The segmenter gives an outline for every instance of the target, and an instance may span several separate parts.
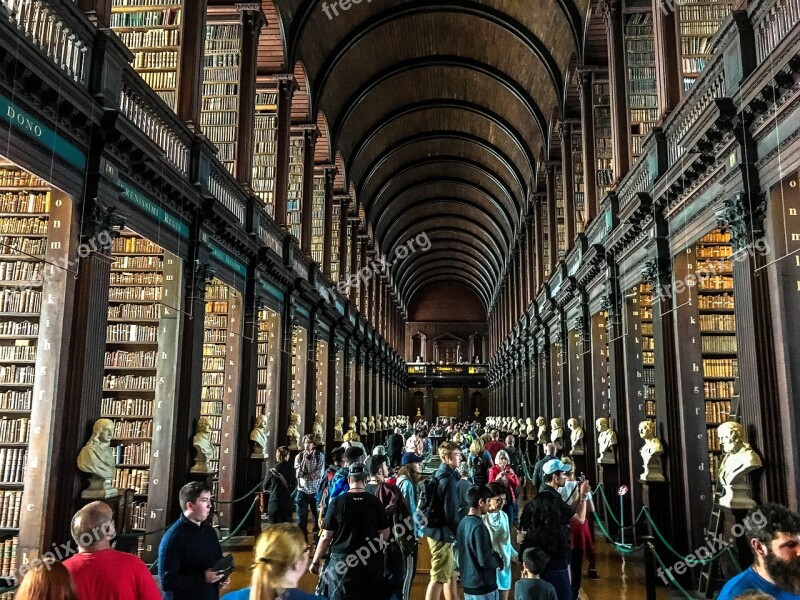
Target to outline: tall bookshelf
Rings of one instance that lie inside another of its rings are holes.
[[[682,0],[677,6],[680,61],[684,92],[689,92],[704,69],[711,55],[711,48],[710,41],[719,29],[721,24],[730,12],[730,0]]]
[[[301,243],[302,222],[301,221],[303,196],[304,142],[302,131],[298,132],[292,132],[290,139],[289,152],[289,165],[287,207],[287,223],[290,233]]]
[[[45,268],[44,258],[48,248],[48,236],[51,201],[51,189],[46,182],[10,163],[0,160],[0,578],[11,578],[15,570],[25,472],[27,463],[31,412],[34,401],[33,392],[39,373],[36,368]]]
[[[648,283],[641,283],[638,288],[640,314],[642,358],[642,384],[645,407],[645,415],[648,420],[656,421],[655,385],[655,348],[653,326],[653,298],[652,285]]]
[[[205,300],[204,337],[201,382],[201,417],[207,418],[211,425],[211,438],[216,450],[214,460],[208,463],[209,470],[216,475],[219,471],[219,454],[221,439],[222,419],[225,385],[225,369],[229,328],[229,304],[230,288],[215,277],[206,288]],[[215,479],[214,495],[217,495],[218,483]]]
[[[334,202],[332,209],[332,221],[330,225],[331,237],[328,241],[331,245],[331,253],[330,280],[334,283],[339,282],[340,270],[340,260],[339,251],[340,239],[341,207],[340,203]]]
[[[255,194],[263,200],[267,213],[274,217],[275,188],[277,145],[277,90],[271,89],[269,90],[261,90],[256,93],[256,103],[253,140],[254,138],[252,169],[252,185]]]
[[[174,111],[176,106],[176,97],[177,75],[181,43],[182,1],[154,0],[112,0],[111,26],[120,39],[134,55],[133,67],[148,84]]]
[[[563,179],[563,170],[560,166],[555,168],[555,193],[556,215],[557,245],[558,252],[557,257],[560,261],[566,254],[568,242],[566,238],[565,200],[564,196]]]
[[[311,248],[312,260],[322,265],[323,259],[324,233],[325,221],[325,178],[323,174],[315,174],[313,180],[312,215],[312,235]]]
[[[594,114],[596,173],[598,198],[602,200],[609,191],[614,180],[613,165],[613,153],[610,102],[610,89],[608,81],[595,81],[593,85],[593,110]]]
[[[641,155],[644,139],[659,119],[653,23],[653,16],[651,10],[625,15],[625,52],[631,147],[631,154],[634,161]]]
[[[316,386],[315,401],[315,413],[322,415],[326,415],[327,411],[327,393],[329,372],[328,365],[328,357],[329,347],[327,342],[323,340],[318,340],[316,345],[315,360],[315,381]],[[307,430],[311,432],[311,426],[314,415],[309,415],[309,421]]]
[[[345,372],[344,349],[340,348],[336,351],[335,368],[335,388],[334,409],[335,423],[338,418],[344,416],[344,378]],[[346,424],[343,424],[343,434],[346,430]],[[335,440],[325,440],[330,442]]]
[[[267,435],[271,438],[272,444],[268,451],[270,457],[274,448],[275,428],[277,424],[277,394],[279,379],[280,353],[280,317],[278,313],[268,308],[261,308],[258,313],[258,362],[257,383],[256,416],[267,415]]]
[[[583,150],[582,133],[580,129],[577,125],[572,132],[571,147],[573,170],[573,190],[575,217],[575,228],[576,234],[584,231],[586,215],[586,210],[584,184]]]
[[[733,276],[733,262],[729,260],[733,253],[729,234],[717,229],[700,239],[696,245],[696,270],[698,274],[705,273],[705,277],[698,277],[697,296],[698,323],[700,328],[702,365],[709,460],[709,472],[713,485],[716,481],[721,453],[716,427],[727,419],[730,414],[735,382],[738,375],[738,361],[734,307]]]
[[[308,417],[305,413],[306,378],[307,364],[308,335],[306,329],[297,325],[292,328],[291,386],[291,393],[292,411],[300,415],[300,430],[307,430],[311,424],[306,421]]]
[[[217,23],[210,21],[206,26],[201,114],[200,119],[203,132],[218,149],[217,158],[233,174],[236,158],[236,145],[242,34],[242,25],[237,22],[225,22]]]
[[[541,249],[542,253],[543,275],[543,280],[547,280],[550,274],[550,236],[551,232],[549,230],[549,213],[550,207],[548,202],[542,202],[541,207],[541,219],[542,245]]]
[[[608,313],[604,309],[592,316],[591,324],[592,328],[591,336],[593,372],[593,389],[595,417],[607,417],[611,412],[611,371],[609,345],[609,335],[613,334],[608,327]]]

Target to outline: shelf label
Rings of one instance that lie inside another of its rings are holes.
[[[40,143],[70,164],[80,169],[84,169],[86,165],[86,158],[84,153],[75,146],[57,134],[51,129],[39,121],[6,98],[0,94],[0,113],[5,121],[28,137]]]
[[[247,268],[244,264],[228,254],[209,240],[208,244],[211,256],[221,263],[231,268],[240,275],[245,276],[247,275]]]
[[[118,185],[123,189],[122,196],[131,203],[155,218],[158,222],[166,225],[178,233],[182,238],[189,238],[189,228],[183,221],[171,214],[155,203],[151,201],[132,187],[132,186],[121,180],[117,180]]]

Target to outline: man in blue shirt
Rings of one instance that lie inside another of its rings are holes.
[[[459,564],[462,585],[465,595],[465,600],[495,600],[499,599],[497,579],[497,569],[503,568],[503,561],[499,554],[493,549],[491,536],[481,517],[488,512],[488,500],[492,495],[486,487],[473,486],[468,492],[469,513],[459,523],[457,533],[457,544],[459,551]]]
[[[743,522],[755,560],[752,566],[727,582],[720,593],[718,600],[732,600],[746,591],[759,591],[767,593],[777,600],[800,600],[800,515],[778,504],[770,503],[750,510]]]
[[[207,520],[211,510],[211,490],[206,483],[196,481],[185,484],[179,492],[179,499],[183,514],[166,532],[159,545],[158,558],[158,569],[165,600],[217,600],[219,596],[219,589],[227,584],[227,579],[222,583],[224,575],[212,568],[222,556],[221,546],[215,531]]]

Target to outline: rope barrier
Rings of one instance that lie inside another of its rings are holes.
[[[245,523],[250,517],[259,499],[258,498],[254,498],[250,508],[248,510],[244,517],[237,527],[233,530],[225,537],[221,538],[220,542],[224,542],[235,536]]]
[[[655,549],[651,543],[650,548],[654,556],[662,571],[666,573],[669,580],[687,600],[694,600],[694,596],[687,592],[673,576],[670,569],[665,565]]]
[[[615,541],[605,528],[597,514],[598,513],[592,513],[604,537],[613,545],[616,550],[622,554],[632,554],[640,551],[644,549],[644,544],[633,547],[629,547],[626,545],[621,544]]]
[[[166,526],[159,529],[150,531],[146,531],[125,533],[118,534],[114,537],[117,539],[124,538],[133,538],[144,537],[149,535],[153,535],[167,530],[169,526]]]
[[[259,490],[264,484],[266,480],[266,476],[252,489],[243,496],[239,498],[229,501],[224,501],[213,498],[213,502],[217,504],[234,504],[244,500],[255,494],[259,492]]]

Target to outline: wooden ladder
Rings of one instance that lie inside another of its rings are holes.
[[[698,592],[705,598],[712,598],[713,594],[725,581],[720,565],[719,560],[714,561],[702,565],[698,588]],[[721,532],[723,526],[722,509],[720,505],[721,494],[718,490],[719,486],[715,485],[713,496],[713,504],[708,527],[704,531],[705,536],[709,539],[715,539]]]

